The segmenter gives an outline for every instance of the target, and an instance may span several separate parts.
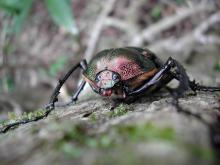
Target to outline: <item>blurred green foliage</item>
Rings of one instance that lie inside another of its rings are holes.
[[[8,13],[13,14],[18,14],[20,11],[19,7],[17,6],[19,5],[15,5],[15,4],[17,0],[6,0],[8,1],[4,0],[1,0],[0,3],[0,9],[2,9]]]
[[[216,63],[214,67],[215,70],[220,71],[220,58]]]
[[[178,5],[182,5],[187,3],[187,0],[169,0],[166,2],[173,3],[174,3]]]
[[[15,85],[13,79],[10,75],[7,75],[2,78],[2,83],[5,89],[7,89],[7,91],[11,92],[11,90],[12,92],[15,87]]]
[[[8,112],[8,119],[11,120],[15,120],[17,117],[15,113],[13,112]]]
[[[0,9],[4,14],[4,19],[2,20],[2,24],[3,28],[1,32],[3,40],[3,55],[6,57],[13,53],[15,49],[13,42],[13,37],[18,36],[22,31],[24,26],[27,21],[30,14],[32,8],[36,3],[38,1],[30,0],[0,0]],[[73,35],[78,35],[78,30],[76,26],[75,21],[72,10],[71,4],[71,0],[42,0],[48,12],[55,24],[64,29],[68,32]],[[51,66],[48,73],[52,76],[55,76],[60,69],[66,64],[67,59],[63,58],[58,58]],[[3,90],[12,91],[15,86],[13,81],[12,76],[7,73],[3,77],[0,82],[3,86]]]
[[[33,120],[45,114],[45,110],[43,109],[38,109],[32,112],[23,112],[22,115],[16,115],[15,112],[8,112],[8,119],[2,120],[0,120],[0,127],[3,127],[11,123],[18,121],[29,120]]]
[[[68,4],[68,1],[62,0],[45,0],[45,3],[48,10],[55,23],[64,28],[69,32],[74,35],[78,34],[78,30],[75,24],[75,21],[73,16],[72,13],[70,4]]]
[[[11,24],[9,28],[8,29],[10,33],[15,34],[19,34],[21,31],[28,16],[33,5],[34,0],[1,0],[0,3],[0,9],[3,10],[8,17],[11,17]],[[74,18],[69,0],[45,0],[42,2],[44,2],[48,10],[50,15],[55,23],[60,26],[64,28],[65,30],[74,35],[78,34],[78,30],[75,23],[75,19]]]
[[[175,2],[179,5],[187,3],[186,2],[186,0],[175,0]]]
[[[110,132],[98,135],[89,135],[87,131],[85,126],[82,124],[71,126],[67,123],[63,125],[60,124],[52,127],[58,132],[62,132],[63,136],[55,142],[55,147],[60,151],[64,153],[65,155],[70,156],[75,158],[80,156],[88,149],[94,148],[95,149],[111,149],[116,148],[122,144],[126,144],[131,142],[136,143],[141,141],[143,142],[151,140],[155,140],[167,142],[175,142],[176,139],[175,132],[172,128],[168,127],[161,128],[150,123],[137,124],[131,125],[122,125],[113,127]]]
[[[150,13],[151,17],[155,19],[159,19],[161,15],[162,10],[162,6],[158,5],[156,5],[151,11]]]
[[[53,77],[56,76],[59,71],[63,69],[61,68],[65,68],[64,67],[67,63],[68,62],[66,57],[64,56],[60,56],[62,57],[57,58],[55,62],[52,64],[51,65],[49,69],[49,75]]]

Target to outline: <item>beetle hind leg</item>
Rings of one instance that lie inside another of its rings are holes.
[[[169,91],[171,94],[174,100],[173,100],[175,105],[179,104],[178,103],[178,99],[184,95],[185,91],[187,91],[190,87],[190,81],[188,76],[183,66],[177,61],[175,59],[169,58],[168,60],[172,61],[173,65],[173,66],[170,71],[170,75],[171,73],[174,77],[175,78],[179,81],[179,85],[175,88],[169,90]]]
[[[167,61],[155,75],[145,84],[139,88],[133,91],[129,91],[128,94],[129,95],[133,95],[143,93],[141,92],[146,91],[149,89],[153,86],[156,88],[160,88],[165,86],[167,83],[173,79],[177,79],[179,82],[179,84],[177,88],[172,89],[172,93],[170,89],[170,91],[174,99],[174,100],[178,100],[178,98],[182,97],[185,91],[189,89],[190,88],[189,83],[189,78],[185,70],[181,64],[175,60],[170,57]]]
[[[220,87],[205,86],[201,85],[194,80],[189,82],[190,86],[190,87],[194,92],[198,91],[211,92],[215,92],[220,91]]]

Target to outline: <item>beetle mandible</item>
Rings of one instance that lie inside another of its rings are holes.
[[[52,95],[51,96],[49,104],[46,106],[48,113],[55,108],[55,102],[57,102],[60,89],[65,82],[74,71],[78,68],[83,69],[82,75],[83,79],[75,93],[71,98],[70,103],[76,102],[80,93],[83,89],[86,83],[89,83],[93,91],[101,95],[101,96],[110,97],[114,95],[121,99],[125,99],[133,96],[140,95],[144,93],[152,93],[162,88],[166,88],[166,86],[171,80],[176,79],[179,83],[178,87],[174,89],[169,89],[169,91],[176,102],[178,102],[178,98],[182,97],[185,91],[189,89],[193,90],[194,92],[199,91],[208,91],[212,92],[216,91],[220,91],[220,87],[209,87],[200,85],[194,81],[190,80],[183,66],[179,62],[169,56],[168,60],[163,64],[160,59],[152,52],[150,50],[136,47],[125,47],[123,48],[117,48],[107,49],[100,52],[87,64],[86,60],[83,60],[79,63],[72,67],[62,79],[60,79]]]

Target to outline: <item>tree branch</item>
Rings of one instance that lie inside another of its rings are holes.
[[[193,15],[206,11],[212,11],[214,8],[214,6],[201,5],[201,6],[191,8],[183,10],[182,10],[175,15],[168,17],[163,19],[157,23],[154,24],[143,30],[140,34],[136,34],[134,38],[129,44],[129,45],[136,46],[142,46],[144,42],[145,41],[152,42],[155,38],[158,35],[162,32],[168,29],[185,19]]]
[[[108,15],[112,10],[116,1],[117,0],[108,0],[105,4],[104,2],[104,7],[97,19],[90,33],[91,33],[91,36],[88,42],[86,51],[85,52],[84,57],[88,62],[91,59],[96,47],[98,41],[103,27],[106,24],[104,23]]]

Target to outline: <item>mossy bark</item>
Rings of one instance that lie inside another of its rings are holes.
[[[199,94],[196,96],[190,96],[180,99],[180,105],[184,110],[193,113],[191,114],[177,112],[175,107],[172,106],[170,97],[165,93],[160,93],[151,97],[144,97],[130,104],[121,103],[113,111],[109,111],[111,106],[108,100],[105,100],[99,97],[87,100],[83,100],[74,105],[61,109],[57,109],[45,119],[24,125],[12,130],[5,134],[0,134],[0,154],[1,164],[100,164],[180,164],[215,164],[218,158],[216,156],[217,152],[212,142],[213,135],[210,128],[217,128],[220,105],[218,96],[213,94]]]

